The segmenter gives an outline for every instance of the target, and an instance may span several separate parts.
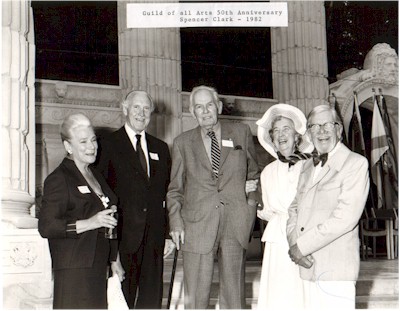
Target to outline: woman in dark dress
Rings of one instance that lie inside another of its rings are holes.
[[[122,282],[124,276],[124,272],[119,259],[117,240],[107,239],[105,235],[106,228],[114,228],[118,223],[111,214],[113,210],[109,207],[117,203],[117,199],[100,174],[90,165],[96,160],[97,150],[97,143],[94,131],[88,118],[82,114],[74,114],[66,118],[61,126],[61,137],[65,148],[68,154],[61,163],[45,180],[42,206],[39,217],[39,231],[42,237],[48,238],[54,276],[54,294],[53,309],[107,309],[107,275],[109,262],[113,274],[116,273]]]

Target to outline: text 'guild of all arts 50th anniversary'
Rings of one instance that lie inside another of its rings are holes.
[[[179,22],[184,23],[213,22],[232,22],[236,21],[257,22],[263,22],[263,17],[270,16],[281,16],[283,12],[278,10],[274,11],[265,10],[261,11],[253,10],[239,10],[235,11],[229,10],[217,10],[213,11],[207,10],[185,10],[176,12],[175,10],[169,11],[158,10],[146,11],[145,10],[142,12],[143,16],[162,16],[166,15],[171,16],[179,16]]]

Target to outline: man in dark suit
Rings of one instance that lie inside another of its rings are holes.
[[[259,174],[254,144],[250,129],[247,125],[236,123],[220,123],[217,116],[222,112],[222,104],[215,89],[205,86],[200,86],[193,89],[190,98],[190,112],[200,125],[196,128],[183,133],[174,140],[173,161],[171,172],[171,180],[167,196],[171,235],[178,248],[182,247],[183,257],[185,304],[185,309],[208,309],[214,263],[214,259],[218,257],[219,273],[219,309],[243,309],[245,305],[244,280],[245,255],[256,214],[256,197],[249,199],[245,193],[256,190]]]
[[[150,96],[144,91],[131,91],[122,103],[123,114],[127,117],[125,125],[102,141],[98,167],[119,199],[119,206],[121,210],[120,232],[119,237],[120,242],[119,247],[121,262],[126,272],[126,279],[121,285],[129,308],[161,309],[163,282],[162,278],[163,270],[163,257],[166,231],[165,197],[169,181],[171,157],[166,143],[145,132],[150,120],[151,114],[154,109],[154,103]],[[173,244],[171,240],[167,240],[168,255],[173,249]]]

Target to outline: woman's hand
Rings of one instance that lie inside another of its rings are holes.
[[[110,209],[106,209],[99,212],[90,218],[89,219],[92,223],[95,229],[96,228],[104,227],[113,229],[117,224],[117,221],[111,214],[116,211]]]
[[[106,209],[99,212],[93,216],[88,219],[76,221],[76,230],[78,234],[81,233],[103,227],[110,228],[114,228],[117,224],[117,220],[111,215],[114,211],[111,209]]]

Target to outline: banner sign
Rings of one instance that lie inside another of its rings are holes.
[[[227,3],[204,2],[200,3],[127,3],[127,28],[161,28],[206,27],[288,27],[288,11],[286,2],[237,2]]]

